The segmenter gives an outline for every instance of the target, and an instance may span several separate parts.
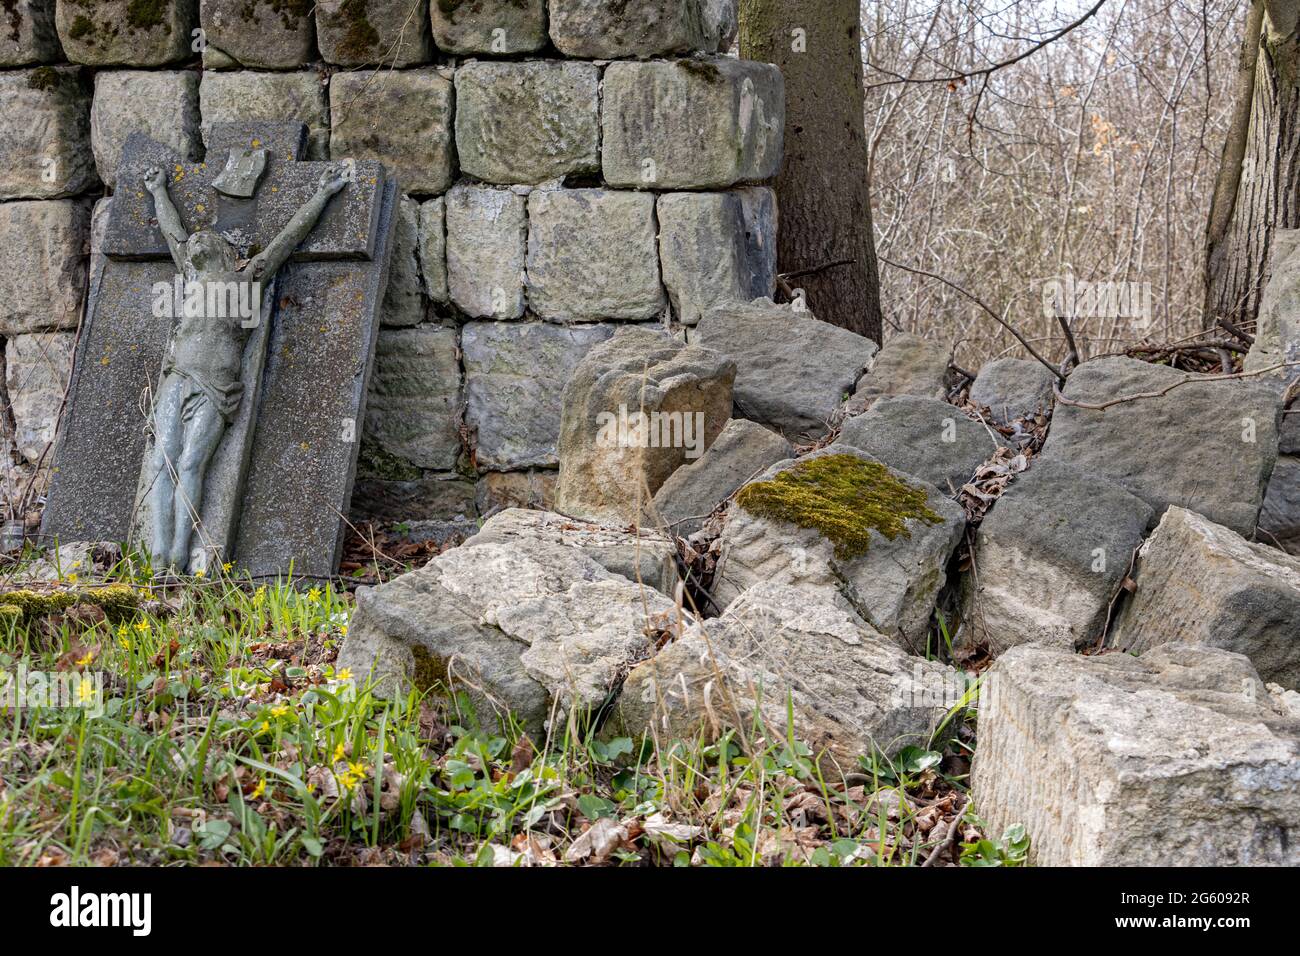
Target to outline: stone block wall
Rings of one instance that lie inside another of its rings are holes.
[[[112,194],[120,148],[130,132],[143,131],[188,157],[201,156],[210,124],[227,120],[296,119],[308,126],[310,157],[381,159],[398,179],[404,192],[352,507],[358,517],[441,520],[551,500],[563,384],[584,354],[623,323],[658,324],[680,332],[714,303],[773,294],[775,280],[776,198],[763,184],[777,172],[782,153],[783,85],[776,68],[726,56],[735,34],[735,0],[164,0],[146,6],[123,0],[14,0],[0,25],[0,248],[0,336],[3,340],[3,409],[0,431],[4,508],[40,493],[87,290],[95,202]]]

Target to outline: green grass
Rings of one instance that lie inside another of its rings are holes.
[[[352,597],[329,584],[191,579],[170,588],[154,587],[147,562],[132,556],[107,569],[57,568],[62,581],[46,587],[77,591],[106,580],[136,588],[140,607],[114,622],[87,604],[32,619],[0,615],[0,671],[38,670],[103,679],[102,713],[81,708],[0,707],[0,865],[221,863],[233,865],[424,864],[467,865],[912,865],[945,846],[937,859],[995,866],[1024,860],[1022,833],[987,839],[964,791],[970,744],[957,739],[945,754],[911,747],[893,760],[865,757],[860,767],[836,768],[798,741],[750,727],[715,742],[675,741],[658,750],[626,739],[599,742],[572,719],[535,742],[514,731],[495,736],[478,732],[440,697],[378,700],[358,675],[336,671],[333,661],[345,635]],[[0,573],[0,594],[18,586]]]

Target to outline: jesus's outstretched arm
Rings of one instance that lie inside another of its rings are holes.
[[[331,197],[341,191],[348,182],[346,171],[341,167],[330,167],[322,175],[319,188],[309,201],[301,207],[286,226],[268,245],[265,249],[252,259],[248,267],[254,279],[265,281],[271,278],[316,225]]]

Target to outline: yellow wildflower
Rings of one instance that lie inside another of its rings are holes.
[[[266,789],[266,782],[264,778],[258,781],[258,783],[250,795],[250,799],[254,800],[260,798],[264,793]]]
[[[337,672],[336,679],[343,681],[351,680],[352,676],[351,669],[346,667]]]

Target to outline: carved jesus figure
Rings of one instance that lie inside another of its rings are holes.
[[[154,440],[149,497],[152,515],[151,549],[155,562],[180,572],[187,570],[192,534],[200,512],[206,471],[228,425],[238,411],[243,394],[241,367],[244,349],[253,325],[237,315],[213,315],[208,308],[186,308],[172,336],[153,413]],[[331,166],[322,175],[318,190],[265,249],[241,265],[231,244],[214,231],[202,230],[188,236],[168,193],[165,173],[156,167],[146,171],[144,182],[153,199],[157,220],[174,262],[187,286],[193,283],[251,284],[265,318],[270,301],[270,286],[277,271],[317,224],[329,201],[348,182],[345,166]],[[224,295],[204,296],[204,302],[222,301]]]

